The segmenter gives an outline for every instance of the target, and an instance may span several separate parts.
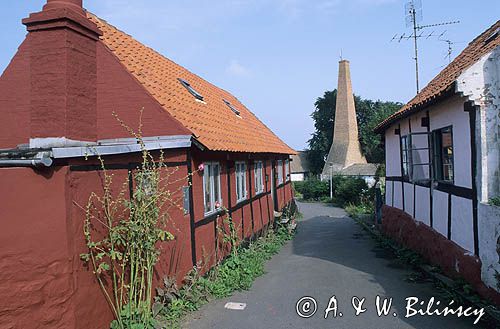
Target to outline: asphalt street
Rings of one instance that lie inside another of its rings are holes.
[[[411,282],[408,278],[412,276],[412,272],[389,252],[381,247],[351,219],[347,217],[342,209],[311,203],[304,203],[299,206],[305,218],[299,222],[297,236],[285,246],[266,266],[266,274],[257,279],[249,291],[239,292],[228,298],[211,302],[198,311],[189,316],[182,324],[182,328],[215,328],[220,329],[263,328],[399,328],[481,328],[473,323],[476,316],[469,317],[416,315],[408,316],[421,308],[425,310],[432,297],[436,297],[433,309],[442,309],[443,305],[436,307],[439,296],[430,282]],[[392,299],[392,303],[387,315],[378,316],[376,304],[377,295],[380,299],[380,306]],[[245,310],[231,310],[224,307],[227,302],[246,303]],[[407,310],[407,298],[418,297],[418,302]],[[353,300],[358,310],[366,310],[356,316]],[[325,311],[330,304],[331,310],[325,320]]]

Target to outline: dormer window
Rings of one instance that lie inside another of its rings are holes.
[[[204,97],[193,88],[190,84],[190,83],[183,79],[178,78],[179,82],[198,100],[200,101],[204,101]]]
[[[232,105],[229,101],[225,100],[223,100],[226,105],[237,115],[240,116],[240,111]]]

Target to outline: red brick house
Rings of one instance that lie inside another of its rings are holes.
[[[167,165],[176,169],[174,176],[180,179],[192,173],[192,187],[185,181],[175,181],[173,188],[184,192],[184,208],[172,212],[174,240],[165,246],[158,269],[158,280],[165,275],[174,275],[180,280],[199,260],[213,257],[219,213],[215,206],[218,201],[228,209],[243,239],[257,234],[274,220],[274,211],[282,209],[293,198],[289,176],[289,156],[295,153],[231,94],[211,84],[83,9],[81,0],[48,0],[42,11],[22,20],[28,31],[26,38],[0,79],[0,217],[1,225],[0,236],[0,328],[106,328],[112,316],[90,270],[85,267],[78,255],[86,250],[82,229],[85,214],[76,205],[86,203],[91,192],[102,188],[100,167],[94,156],[85,161],[86,155],[96,151],[104,157],[108,169],[118,178],[127,178],[140,161],[140,146],[119,124],[112,113],[132,127],[137,127],[141,108],[145,147],[153,152],[163,149]],[[202,163],[203,172],[196,171]]]

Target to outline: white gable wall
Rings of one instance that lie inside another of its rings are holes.
[[[500,81],[500,47],[498,47],[490,53],[482,57],[479,61],[463,72],[457,80],[457,92],[461,93],[469,98],[479,109],[476,115],[477,155],[477,182],[480,201],[486,202],[491,198],[500,195]]]

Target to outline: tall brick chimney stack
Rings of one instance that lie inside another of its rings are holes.
[[[30,144],[39,144],[40,138],[58,138],[60,142],[66,140],[81,141],[95,141],[97,137],[97,59],[96,52],[97,42],[101,33],[95,24],[88,20],[82,5],[82,0],[48,0],[41,12],[31,14],[22,21],[29,33],[27,37],[30,52],[31,94],[31,139]]]
[[[358,135],[358,130],[355,105],[351,81],[349,61],[345,60],[341,60],[339,64],[338,85],[337,92],[333,143],[329,153],[325,167],[323,170],[323,175],[330,175],[330,164],[333,164],[333,172],[338,171],[354,164],[367,164],[366,160],[362,155]]]

